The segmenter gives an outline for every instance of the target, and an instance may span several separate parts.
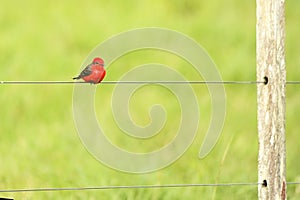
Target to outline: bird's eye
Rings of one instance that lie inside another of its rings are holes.
[[[95,62],[95,64],[101,64],[99,62]]]

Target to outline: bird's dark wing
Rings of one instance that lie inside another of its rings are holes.
[[[79,76],[82,77],[89,76],[92,72],[92,65],[94,64],[89,64],[80,74]]]

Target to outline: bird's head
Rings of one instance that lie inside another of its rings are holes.
[[[104,66],[104,62],[103,59],[102,59],[98,57],[97,57],[93,59],[93,63],[94,63]]]

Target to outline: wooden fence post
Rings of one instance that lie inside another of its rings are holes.
[[[285,124],[285,88],[286,80],[285,57],[285,21],[284,10],[285,0],[256,0],[257,6],[256,10],[257,18],[256,35],[257,49],[257,81],[265,81],[266,84],[258,84],[257,89],[258,115],[258,136],[259,142],[258,165],[258,181],[263,184],[259,185],[258,190],[258,195],[259,199],[278,199],[282,200],[286,199],[286,169]]]

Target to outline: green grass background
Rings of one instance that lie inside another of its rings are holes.
[[[205,86],[194,86],[199,92],[198,96],[201,113],[201,120],[197,137],[184,156],[168,167],[152,173],[144,174],[128,174],[111,169],[99,163],[83,146],[77,134],[73,120],[72,109],[73,85],[0,85],[0,105],[1,109],[0,124],[0,189],[34,188],[47,187],[78,187],[116,185],[199,183],[257,182],[257,155],[258,149],[256,111],[256,85],[226,85],[227,105],[227,115],[221,137],[212,152],[204,160],[199,160],[197,155],[210,119],[210,98]],[[111,36],[130,29],[152,26],[173,29],[190,36],[204,47],[215,62],[224,80],[256,80],[255,57],[255,1],[246,0],[210,1],[184,0],[122,1],[118,0],[110,1],[70,1],[2,0],[0,8],[0,80],[68,80],[79,72],[81,64],[95,46]],[[38,192],[16,193],[0,193],[0,196],[12,197],[16,199],[257,199],[257,186],[243,186],[241,187],[211,187],[156,189],[133,189],[93,191]],[[177,109],[169,105],[178,105],[171,95],[149,95],[145,104],[145,94],[159,92],[168,93],[156,87],[146,87],[134,95],[130,102],[132,118],[140,125],[149,124],[148,107],[154,103],[164,104],[169,114],[165,133],[146,142],[128,138],[122,135],[111,118],[110,107],[101,110],[101,103],[95,105],[99,121],[104,122],[110,138],[121,147],[133,151],[147,151],[165,144],[174,136],[172,122],[178,120]],[[287,181],[300,181],[299,146],[300,142],[298,113],[300,109],[299,101],[300,95],[299,86],[287,85],[286,137],[287,147]],[[187,64],[178,58],[163,52],[142,51],[126,55],[109,67],[105,80],[118,80],[130,67],[151,62],[163,63],[176,67],[189,78],[197,77]],[[286,5],[286,28],[287,80],[300,80],[300,28],[299,14],[300,0],[287,0]],[[96,102],[109,102],[113,86],[99,85],[97,89]],[[288,198],[297,199],[300,195],[300,187],[288,185]]]

